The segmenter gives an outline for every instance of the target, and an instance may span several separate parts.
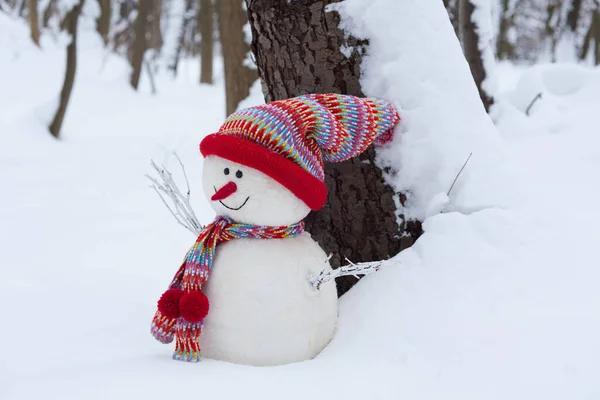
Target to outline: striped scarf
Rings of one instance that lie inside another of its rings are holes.
[[[201,291],[202,287],[208,279],[214,259],[216,248],[220,243],[239,238],[272,239],[278,239],[298,236],[304,232],[304,224],[300,222],[289,226],[274,227],[270,226],[260,226],[237,223],[225,216],[219,216],[201,231],[195,243],[188,252],[181,266],[175,275],[168,289],[158,302],[158,309],[152,321],[151,332],[155,339],[163,343],[170,343],[176,338],[176,347],[173,358],[179,360],[191,362],[199,362],[202,357],[199,344],[199,340],[204,318],[208,311],[208,301]]]

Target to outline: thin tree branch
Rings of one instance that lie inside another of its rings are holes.
[[[530,112],[533,106],[538,100],[542,99],[543,95],[541,92],[537,94],[531,102],[526,109],[526,115],[529,116],[530,114]]]
[[[452,184],[447,193],[447,196],[449,196],[457,180],[465,168],[471,158],[473,153],[470,153],[467,159],[458,173],[455,178]]]
[[[348,265],[333,269],[328,269],[321,271],[318,275],[309,277],[308,279],[309,283],[314,290],[320,290],[323,284],[328,282],[336,278],[344,276],[353,276],[357,278],[359,274],[364,276],[378,271],[383,266],[393,264],[397,264],[398,262],[390,260],[379,261],[359,263],[354,263],[346,258]],[[327,264],[332,256],[331,254],[326,261]]]

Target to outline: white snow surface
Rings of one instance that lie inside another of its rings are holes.
[[[341,299],[338,329],[332,342],[315,360],[279,367],[257,368],[207,360],[197,365],[171,361],[172,347],[155,342],[148,329],[157,302],[194,238],[174,222],[142,176],[150,170],[150,157],[177,169],[170,152],[176,149],[188,169],[195,206],[203,223],[214,216],[201,194],[201,159],[197,147],[203,135],[214,131],[224,119],[224,100],[220,77],[215,86],[197,85],[197,60],[184,69],[176,81],[157,75],[158,95],[152,96],[145,78],[138,94],[128,87],[128,65],[117,56],[106,59],[96,35],[82,31],[75,89],[60,141],[53,140],[44,128],[62,83],[65,48],[44,37],[41,50],[29,43],[26,26],[0,14],[0,310],[0,399],[162,399],[177,396],[212,399],[245,398],[278,399],[595,399],[600,397],[600,268],[600,188],[600,136],[596,125],[600,104],[600,71],[570,66],[539,66],[526,71],[514,89],[512,85],[520,71],[505,65],[499,70],[500,86],[509,90],[502,95],[496,130],[479,105],[457,42],[445,38],[446,24],[441,7],[417,7],[431,1],[405,2],[402,12],[382,8],[384,1],[372,0],[373,6],[363,11],[365,21],[379,14],[381,29],[410,31],[396,45],[368,58],[370,71],[364,81],[368,92],[386,94],[401,108],[403,119],[397,140],[386,150],[387,159],[399,159],[402,167],[393,182],[413,191],[414,216],[430,214],[424,223],[425,233],[413,247],[394,258],[398,263],[367,277]],[[443,196],[470,152],[474,155],[448,199]],[[539,90],[544,94],[526,118],[522,110]],[[376,50],[390,44],[373,40]]]

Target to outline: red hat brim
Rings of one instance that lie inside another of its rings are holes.
[[[325,184],[298,165],[284,157],[270,150],[266,147],[244,139],[232,136],[220,134],[212,134],[205,137],[200,144],[200,151],[203,156],[214,155],[255,169],[274,179],[289,190],[313,210],[320,210],[326,202],[327,192]]]

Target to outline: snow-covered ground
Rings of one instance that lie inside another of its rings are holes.
[[[176,149],[188,169],[197,213],[203,222],[214,217],[201,196],[201,158],[196,147],[204,135],[215,130],[225,115],[221,78],[214,87],[197,85],[197,61],[186,62],[177,81],[163,75],[157,76],[158,95],[152,97],[146,85],[139,94],[129,89],[125,62],[100,50],[97,36],[82,33],[77,81],[60,142],[44,131],[61,85],[64,62],[63,47],[44,37],[43,52],[31,45],[25,27],[0,15],[0,322],[0,399],[161,399],[177,396],[212,399],[235,398],[298,399],[315,398],[398,399],[600,399],[600,215],[600,137],[597,122],[600,105],[600,71],[570,66],[539,66],[525,70],[502,64],[497,71],[503,93],[497,113],[501,152],[507,169],[494,172],[513,193],[511,205],[473,209],[457,206],[468,195],[485,197],[491,185],[476,186],[482,179],[476,152],[444,209],[458,211],[428,214],[424,233],[415,246],[395,258],[400,262],[364,279],[341,300],[339,327],[334,340],[316,360],[275,368],[255,368],[206,360],[198,365],[171,361],[172,347],[155,342],[148,331],[156,302],[194,238],[174,222],[145,181],[151,157],[176,169],[171,153]],[[409,104],[405,112],[415,148],[440,152],[443,146],[418,142],[418,127],[427,119]],[[452,160],[451,172],[465,157],[461,154],[440,154],[441,159]],[[530,118],[522,113],[540,91],[544,97],[532,107]],[[470,148],[467,141],[445,151]],[[453,130],[461,141],[472,137]],[[432,115],[432,124],[443,127]]]

